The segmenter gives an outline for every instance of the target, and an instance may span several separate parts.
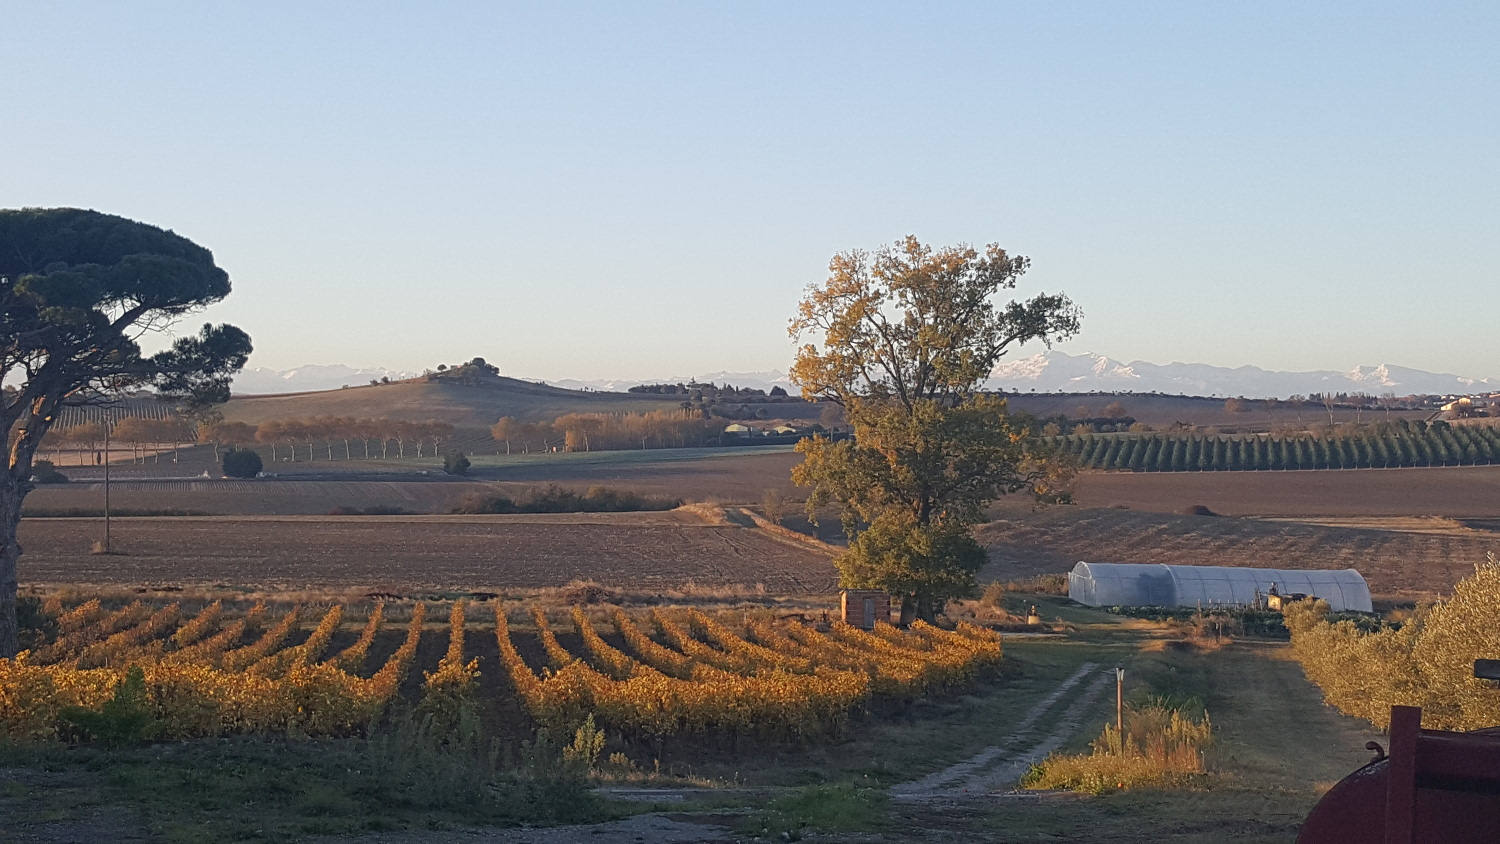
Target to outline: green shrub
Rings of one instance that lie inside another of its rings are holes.
[[[154,737],[158,725],[147,697],[143,669],[133,665],[115,689],[112,697],[97,711],[75,706],[66,707],[59,713],[63,722],[75,728],[84,738],[109,746],[123,746],[142,743]]]
[[[444,809],[491,818],[532,823],[567,823],[598,819],[603,803],[590,791],[586,768],[567,758],[563,750],[541,730],[533,741],[520,743],[519,753],[495,740],[486,740],[476,707],[456,709],[456,722],[437,725],[432,712],[408,711],[398,714],[371,735],[357,764],[350,766],[359,793],[386,806],[425,811]]]
[[[453,475],[466,475],[471,465],[471,461],[461,452],[453,452],[444,456],[443,461],[443,470],[446,474]]]
[[[33,650],[51,640],[56,636],[58,628],[57,619],[45,611],[43,599],[35,596],[18,596],[16,604],[16,610],[21,650]]]
[[[254,478],[263,470],[263,462],[258,453],[250,449],[239,449],[231,448],[224,453],[222,459],[222,469],[225,476],[236,478]]]

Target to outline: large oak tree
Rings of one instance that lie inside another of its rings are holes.
[[[849,439],[811,438],[797,445],[805,461],[794,469],[793,482],[810,488],[808,516],[830,503],[839,505],[850,548],[836,560],[845,588],[880,588],[901,598],[902,621],[935,615],[946,600],[968,593],[986,556],[969,531],[990,501],[1034,482],[1027,467],[1028,431],[1012,425],[1003,400],[981,393],[983,383],[1007,348],[1031,340],[1050,342],[1073,335],[1079,328],[1080,312],[1064,294],[1039,294],[1025,301],[995,302],[998,293],[1015,288],[1030,263],[991,244],[982,252],[970,246],[932,248],[911,237],[875,252],[853,251],[834,255],[826,282],[809,287],[789,328],[794,339],[816,341],[800,346],[791,374],[806,399],[830,401],[843,408],[854,435]]]
[[[197,406],[227,400],[230,379],[244,364],[252,347],[246,333],[230,325],[205,325],[198,334],[176,339],[166,350],[144,355],[137,342],[142,333],[167,330],[174,321],[229,294],[231,281],[206,249],[173,232],[89,209],[0,209],[0,380],[7,386],[0,404],[0,430],[5,436],[7,458],[0,480],[0,658],[17,653],[17,564],[22,550],[16,536],[23,501],[29,490],[34,454],[65,404],[95,400],[134,387],[149,387],[186,405]]]

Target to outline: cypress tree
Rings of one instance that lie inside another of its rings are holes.
[[[1173,437],[1170,458],[1171,470],[1175,472],[1181,471],[1185,471],[1187,464],[1187,440],[1181,437]]]
[[[1157,435],[1153,434],[1150,438],[1142,458],[1139,462],[1142,469],[1147,471],[1151,471],[1159,468],[1158,462],[1160,458],[1161,438]]]
[[[1199,461],[1202,445],[1201,440],[1198,436],[1193,436],[1188,439],[1186,451],[1184,459],[1184,468],[1189,470],[1199,468]]]

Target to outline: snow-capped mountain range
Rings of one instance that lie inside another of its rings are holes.
[[[987,387],[1022,392],[1126,392],[1262,398],[1329,392],[1384,394],[1464,394],[1500,390],[1500,379],[1474,378],[1389,365],[1359,366],[1347,371],[1323,370],[1296,372],[1265,370],[1255,366],[1226,367],[1189,363],[1156,364],[1143,361],[1124,362],[1097,354],[1070,354],[1055,350],[1003,361],[995,369]],[[260,367],[244,371],[233,382],[236,395],[317,391],[364,384],[382,377],[401,379],[421,374],[377,367],[357,368],[337,364],[303,366],[283,371]],[[645,379],[566,379],[546,381],[556,387],[602,391],[624,391],[637,384],[704,382],[768,390],[777,385],[794,395],[798,392],[785,372],[771,371],[745,372],[722,371],[692,376],[675,376]]]
[[[1358,366],[1348,371],[1322,370],[1296,372],[1265,370],[1255,366],[1227,367],[1188,363],[1155,364],[1143,361],[1124,362],[1095,354],[1072,355],[1055,350],[1000,362],[988,383],[994,389],[1046,392],[1085,392],[1092,391],[1147,392],[1207,396],[1241,396],[1251,398],[1283,398],[1298,394],[1322,393],[1409,394],[1466,394],[1500,389],[1500,380],[1430,372],[1392,365]]]
[[[265,367],[256,367],[243,370],[233,381],[232,391],[236,394],[265,394],[307,392],[337,389],[345,385],[354,386],[367,384],[370,380],[385,377],[395,380],[413,377],[421,373],[397,371],[381,367],[357,368],[339,364],[327,365],[306,365],[284,370],[277,370]]]

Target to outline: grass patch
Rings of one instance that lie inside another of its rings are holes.
[[[600,821],[622,816],[626,812],[591,793],[587,768],[545,736],[516,745],[481,741],[475,724],[437,731],[430,721],[406,714],[369,737],[320,741],[239,738],[125,747],[38,745],[0,745],[0,768],[20,769],[45,781],[45,787],[31,787],[24,778],[7,782],[0,797],[28,797],[7,808],[21,814],[16,823],[51,823],[64,798],[31,799],[43,794],[85,792],[96,807],[128,806],[139,816],[143,835],[166,841],[238,840],[287,840],[313,835],[342,835],[384,830],[559,824]]]
[[[832,833],[875,832],[884,829],[888,815],[889,799],[886,789],[851,783],[841,783],[810,786],[770,801],[765,807],[748,817],[740,826],[741,833],[765,838],[794,841],[809,833]]]

